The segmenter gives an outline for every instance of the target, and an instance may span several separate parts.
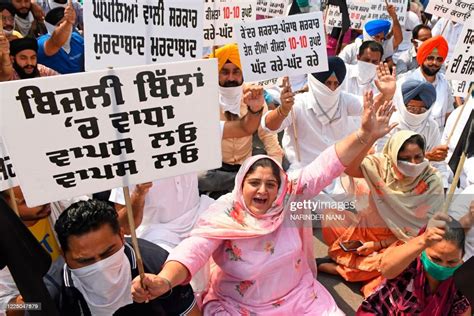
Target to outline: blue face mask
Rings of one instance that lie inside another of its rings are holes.
[[[459,264],[458,266],[454,267],[447,267],[439,265],[434,262],[427,256],[425,251],[423,251],[421,255],[421,261],[423,265],[425,271],[434,278],[439,281],[443,281],[449,278],[449,277],[453,276],[454,272],[463,264]]]

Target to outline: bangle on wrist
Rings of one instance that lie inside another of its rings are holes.
[[[263,105],[260,110],[256,111],[254,111],[249,107],[251,106],[247,106],[248,108],[248,112],[249,112],[254,115],[260,115],[263,111]]]
[[[289,113],[283,113],[282,106],[281,104],[277,109],[277,113],[284,117],[287,117]]]
[[[169,290],[167,290],[171,293],[168,295],[171,295],[172,291],[173,288],[171,283],[167,278],[157,275],[155,276],[161,279],[161,280],[165,281],[165,284],[166,282],[169,288]]]
[[[356,132],[356,135],[360,143],[364,145],[368,145],[368,142],[364,141],[360,135],[360,130],[359,128]]]

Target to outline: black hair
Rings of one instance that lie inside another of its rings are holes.
[[[59,242],[63,252],[69,251],[68,240],[69,236],[79,236],[96,230],[106,224],[110,225],[114,233],[118,234],[120,231],[120,227],[116,210],[109,204],[103,201],[91,199],[87,201],[79,201],[69,206],[59,217],[54,226]]]
[[[281,183],[280,171],[280,167],[271,159],[267,158],[262,158],[253,163],[252,165],[245,176],[245,178],[249,175],[253,173],[258,167],[265,167],[263,168],[270,167],[272,170],[272,172],[276,179],[278,184],[278,187],[280,187]]]
[[[384,52],[383,46],[379,43],[375,41],[364,41],[361,45],[359,49],[358,55],[361,57],[367,48],[374,52],[379,52],[381,53],[381,57],[383,56]]]
[[[418,39],[418,33],[421,31],[419,30],[425,29],[431,31],[431,29],[428,25],[422,24],[418,24],[412,31],[412,38],[414,39]]]
[[[461,224],[456,220],[452,218],[450,222],[447,222],[447,224],[445,228],[445,233],[443,239],[444,240],[452,242],[457,248],[462,250],[462,252],[463,256],[465,252],[464,248],[465,242],[465,232]]]
[[[424,154],[425,152],[425,141],[424,137],[419,134],[416,134],[407,139],[403,144],[400,149],[399,152],[404,151],[406,146],[409,144],[415,144],[419,146],[423,152]]]

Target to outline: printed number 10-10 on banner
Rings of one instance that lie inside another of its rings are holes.
[[[237,23],[235,28],[243,70],[244,77],[247,82],[260,81],[285,76],[291,76],[324,71],[328,70],[327,61],[326,43],[323,29],[322,12],[312,12],[314,13],[303,14],[281,18],[276,18],[249,23]]]

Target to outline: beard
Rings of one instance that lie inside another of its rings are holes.
[[[222,87],[236,87],[241,85],[243,83],[240,83],[236,81],[225,81]]]
[[[422,65],[422,69],[423,73],[427,75],[428,76],[434,76],[440,71],[441,67],[438,68],[433,70],[433,69],[430,68],[424,65]]]
[[[32,73],[30,74],[26,73],[24,69],[24,67],[20,67],[16,62],[13,62],[13,67],[16,72],[21,79],[26,79],[40,77],[39,71],[36,64],[34,67],[34,69]]]
[[[20,12],[19,10],[15,10],[16,16],[17,14],[20,18],[25,19],[27,18],[30,12],[30,10],[29,10],[25,13]]]

